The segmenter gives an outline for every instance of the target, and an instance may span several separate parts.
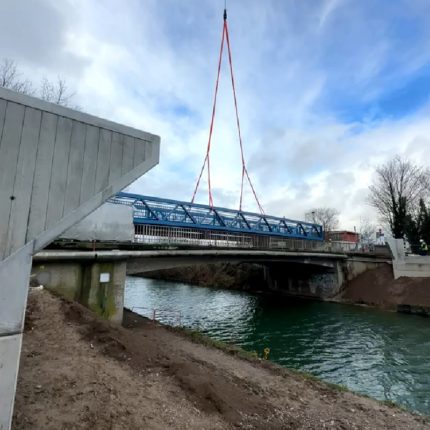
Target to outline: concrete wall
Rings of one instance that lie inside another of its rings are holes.
[[[369,270],[373,270],[380,266],[391,262],[391,259],[378,258],[354,257],[350,257],[343,262],[342,269],[344,276],[344,281],[351,281],[359,275]]]
[[[60,235],[60,239],[69,239],[81,241],[102,241],[133,242],[134,238],[133,208],[129,206],[109,203],[105,203],[91,214]]]
[[[43,264],[33,264],[31,279],[33,284],[39,284],[59,295],[70,300],[77,301],[90,309],[100,316],[111,321],[118,323],[122,323],[126,269],[126,261],[107,262],[85,261],[69,262],[51,262]]]
[[[74,218],[75,222],[96,208],[102,202],[159,162],[159,140],[157,136],[107,121],[0,88],[0,203],[0,261],[33,239],[39,238],[39,249],[72,224],[60,226],[55,232],[48,234],[61,220],[100,193],[104,195],[96,205],[90,205],[87,211]]]
[[[33,264],[32,270],[30,278],[32,286],[41,285],[52,290],[66,299],[79,301],[86,266],[81,264],[78,262],[51,262],[48,264]]]
[[[158,163],[160,139],[154,135],[43,101],[35,98],[0,88],[0,394],[0,430],[8,429],[10,424],[22,334],[32,255],[97,208],[112,195],[121,190]]]
[[[393,255],[393,270],[394,278],[396,279],[400,277],[430,277],[430,256],[406,255],[403,239],[389,239],[388,242]]]
[[[430,277],[430,256],[406,256],[404,260],[397,260],[393,261],[393,268],[394,278],[396,279],[400,277]]]

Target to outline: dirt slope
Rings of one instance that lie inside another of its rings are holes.
[[[30,293],[13,425],[14,429],[230,429],[238,428],[249,429],[417,429],[430,428],[429,424],[419,417],[346,392],[336,391],[321,383],[303,378],[272,364],[246,361],[216,349],[195,343],[185,337],[130,313],[126,314],[125,327],[116,327],[98,319],[81,306],[63,301],[44,291]]]
[[[430,307],[430,278],[410,278],[402,277],[394,280],[392,268],[389,264],[365,272],[357,277],[347,285],[342,294],[341,300],[354,303],[364,303],[382,308],[396,309],[398,304],[403,304]]]

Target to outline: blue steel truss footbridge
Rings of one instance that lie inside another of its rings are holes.
[[[176,234],[180,232],[192,232],[199,235],[201,239],[218,237],[236,238],[245,236],[249,238],[260,239],[260,244],[264,238],[285,239],[299,239],[309,241],[323,241],[324,233],[321,225],[261,214],[181,201],[121,192],[109,200],[112,203],[126,205],[133,207],[133,218],[136,234],[146,235],[151,234],[170,236],[173,230]],[[153,227],[162,227],[155,230]]]

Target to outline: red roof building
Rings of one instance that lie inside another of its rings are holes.
[[[332,231],[326,232],[326,240],[337,241],[347,242],[354,243],[358,243],[359,241],[359,235],[357,232],[349,231],[343,230],[345,231]]]

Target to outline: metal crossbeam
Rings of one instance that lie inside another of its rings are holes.
[[[229,232],[246,232],[259,235],[287,237],[323,241],[324,233],[321,225],[278,217],[218,207],[212,207],[205,205],[199,204],[121,192],[109,200],[112,203],[132,206],[134,210],[134,225],[160,225],[176,227],[184,227],[207,230],[215,230]]]

